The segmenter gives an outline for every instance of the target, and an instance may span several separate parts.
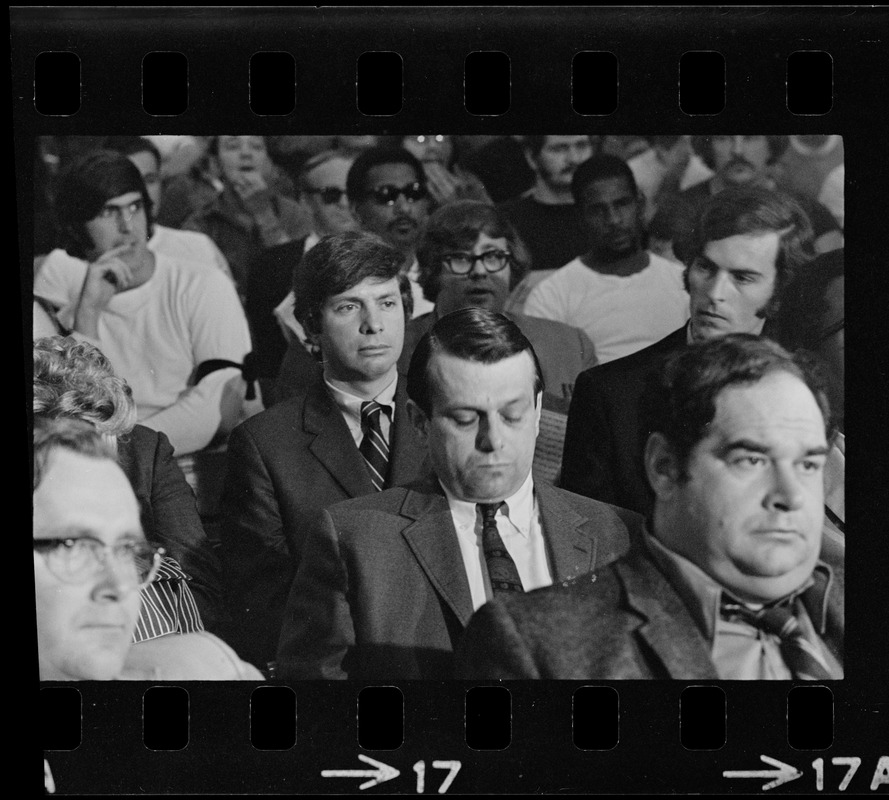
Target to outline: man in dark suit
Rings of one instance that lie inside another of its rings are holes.
[[[687,245],[685,283],[690,296],[690,322],[649,347],[625,357],[585,371],[578,377],[569,412],[562,465],[562,488],[646,514],[651,506],[651,495],[639,455],[650,431],[643,427],[639,415],[639,402],[649,375],[656,373],[666,356],[692,342],[706,341],[732,333],[769,334],[769,326],[778,311],[782,294],[797,268],[811,259],[811,227],[801,208],[787,195],[761,188],[727,189],[714,197],[703,211]]]
[[[473,611],[500,592],[520,592],[581,575],[618,557],[625,549],[630,531],[642,526],[637,515],[534,482],[531,470],[544,386],[539,364],[529,341],[508,318],[482,309],[466,308],[441,318],[417,346],[408,373],[408,409],[412,423],[427,445],[434,478],[334,506],[323,513],[307,535],[303,558],[289,598],[278,654],[279,673],[284,679],[345,678],[373,680],[450,679],[453,649]]]
[[[301,558],[306,530],[328,505],[416,479],[420,474],[426,452],[406,418],[404,384],[397,373],[406,316],[410,316],[411,301],[406,279],[399,276],[402,255],[372,234],[352,231],[324,238],[308,252],[295,276],[295,315],[323,354],[323,370],[303,392],[249,419],[235,430],[229,440],[227,477],[222,503],[222,551],[233,619],[229,640],[242,656],[263,666],[274,659],[285,601]],[[372,453],[386,450],[383,464]]]
[[[667,361],[662,377],[645,398],[645,415],[652,429],[644,450],[646,473],[657,499],[645,533],[634,537],[630,552],[596,574],[525,596],[499,597],[474,616],[458,652],[458,678],[540,678],[600,680],[653,678],[747,680],[778,679],[819,680],[843,678],[843,548],[834,539],[822,539],[824,474],[831,425],[827,393],[812,367],[764,337],[733,335],[680,350]]]

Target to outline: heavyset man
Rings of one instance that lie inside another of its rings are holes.
[[[503,315],[468,307],[441,318],[416,346],[408,377],[408,412],[417,434],[426,445],[434,477],[333,506],[311,521],[300,566],[288,600],[278,655],[279,672],[283,678],[352,678],[373,680],[444,679],[451,677],[453,649],[474,610],[496,595],[530,590],[588,572],[624,552],[629,530],[641,526],[641,517],[534,481],[531,472],[544,386],[536,354],[520,330]]]
[[[687,347],[669,360],[645,401],[650,431],[644,452],[645,471],[656,498],[648,530],[634,539],[630,552],[590,577],[525,596],[500,597],[479,612],[466,632],[458,662],[458,678],[634,679],[819,680],[843,678],[843,547],[821,536],[824,510],[823,473],[831,426],[826,393],[809,367],[766,338],[734,335]]]

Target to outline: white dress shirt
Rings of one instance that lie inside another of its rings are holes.
[[[553,578],[542,527],[531,472],[517,492],[506,499],[496,515],[498,531],[507,550],[515,563],[525,591],[551,585]],[[451,512],[469,584],[474,611],[493,598],[482,542],[482,520],[476,504],[458,499],[442,484]]]
[[[342,415],[348,427],[356,446],[360,446],[363,436],[361,421],[361,405],[366,400],[330,384],[325,377],[325,382],[327,389]],[[381,412],[380,422],[383,435],[391,449],[390,429],[394,421],[395,405],[394,399],[397,386],[397,372],[391,383],[372,400],[383,406],[388,406],[391,410],[391,416]]]

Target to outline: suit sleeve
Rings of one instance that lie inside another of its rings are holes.
[[[151,503],[152,523],[156,537],[191,578],[190,585],[206,629],[213,630],[221,617],[222,605],[221,566],[201,523],[193,493],[174,457],[171,444],[163,433],[158,433],[151,487]]]
[[[222,501],[221,551],[225,586],[230,605],[232,629],[227,638],[241,656],[252,663],[263,665],[274,658],[281,624],[281,617],[295,569],[295,561],[287,545],[281,513],[273,481],[253,437],[242,425],[235,429],[228,442],[226,478]]]
[[[284,680],[305,679],[344,679],[348,677],[347,656],[355,644],[355,631],[348,599],[348,575],[340,550],[340,543],[331,515],[324,511],[319,522],[307,534],[302,559],[287,602],[277,656],[278,675]]]
[[[562,465],[561,488],[604,502],[616,504],[616,493],[612,472],[610,465],[614,463],[614,441],[604,401],[605,383],[597,367],[578,376],[570,406],[566,429]]]
[[[495,600],[484,605],[473,616],[457,648],[455,655],[455,678],[466,680],[539,679],[541,674],[508,609],[501,603]]]

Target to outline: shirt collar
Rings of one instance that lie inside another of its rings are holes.
[[[691,561],[669,549],[651,534],[646,522],[645,541],[648,552],[685,603],[708,643],[712,644],[724,588]],[[812,621],[819,634],[823,634],[826,626],[827,603],[832,582],[832,573],[828,564],[818,561],[809,580],[788,596],[788,600],[800,596]]]
[[[348,415],[360,423],[361,417],[361,406],[366,400],[333,385],[325,377],[324,381],[328,391],[335,404],[343,413]],[[389,407],[394,412],[394,401],[397,385],[397,373],[391,383],[373,398],[378,404]]]
[[[313,231],[306,238],[303,249],[303,254],[307,253],[320,241],[321,237],[317,233]]]
[[[505,506],[500,509],[499,513],[505,515],[516,529],[526,538],[530,535],[531,526],[534,516],[534,484],[531,470],[521,486],[515,493],[504,500]],[[477,503],[466,501],[457,498],[439,481],[441,487],[445,494],[454,519],[458,525],[475,526],[477,514]]]

